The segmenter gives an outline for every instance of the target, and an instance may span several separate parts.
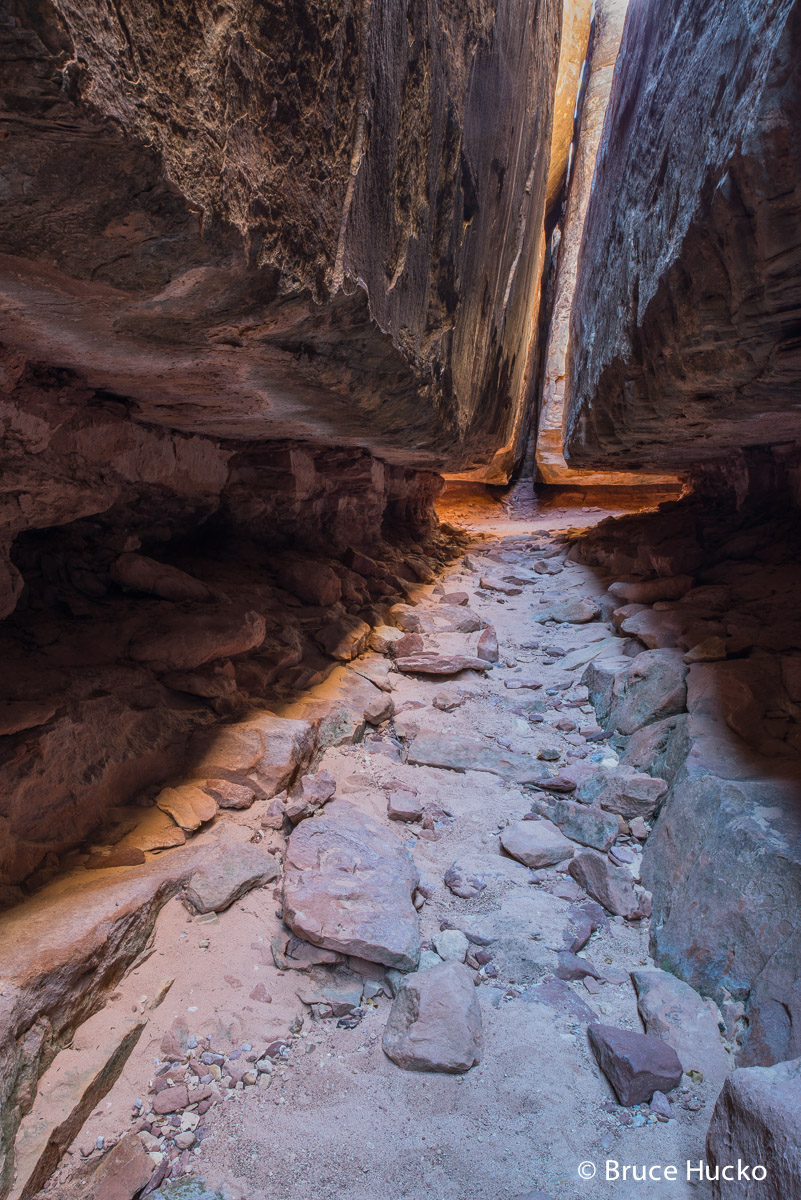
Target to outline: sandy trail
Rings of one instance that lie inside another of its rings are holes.
[[[585,741],[579,730],[595,721],[578,670],[565,671],[545,647],[572,650],[615,632],[598,619],[582,626],[537,623],[558,598],[600,596],[607,586],[592,569],[568,562],[557,575],[541,575],[510,597],[480,587],[480,579],[526,571],[535,557],[529,545],[548,546],[561,528],[595,523],[608,512],[565,509],[510,521],[498,504],[471,502],[450,504],[444,516],[472,530],[476,541],[462,558],[435,584],[420,588],[419,603],[437,604],[441,590],[470,592],[470,607],[497,630],[501,661],[483,676],[473,671],[447,681],[391,673],[396,717],[357,744],[329,748],[320,764],[337,779],[337,794],[376,817],[407,846],[433,891],[420,914],[425,947],[447,921],[488,923],[501,934],[491,969],[478,984],[485,1038],[484,1060],[464,1077],[400,1071],[381,1051],[381,1037],[391,1003],[382,993],[362,1006],[364,1016],[354,1029],[340,1028],[335,1019],[317,1019],[295,994],[306,981],[298,971],[278,971],[269,950],[281,924],[281,886],[256,890],[213,919],[192,917],[176,897],[158,919],[151,955],[125,979],[103,1020],[146,1011],[149,1027],[114,1088],[91,1117],[45,1194],[63,1199],[79,1195],[69,1170],[100,1136],[110,1141],[129,1128],[163,1055],[163,1038],[171,1032],[209,1040],[224,1054],[243,1046],[255,1053],[279,1037],[290,1047],[271,1075],[252,1088],[240,1086],[202,1116],[197,1144],[185,1158],[189,1178],[163,1185],[156,1198],[222,1196],[235,1200],[508,1200],[538,1192],[563,1200],[612,1197],[698,1197],[702,1190],[684,1183],[606,1182],[603,1164],[608,1157],[626,1164],[680,1164],[699,1158],[716,1089],[706,1082],[675,1095],[675,1118],[663,1124],[641,1112],[619,1108],[587,1045],[586,1024],[568,1005],[537,1002],[542,946],[556,935],[541,918],[543,900],[565,921],[571,902],[553,896],[566,874],[554,868],[532,872],[501,854],[498,833],[530,810],[532,792],[495,774],[414,766],[403,760],[416,732],[424,728],[446,739],[477,735],[528,754],[558,752],[551,768],[592,756],[615,760],[608,746]],[[602,1022],[642,1031],[628,971],[649,963],[647,921],[614,920],[592,937],[582,954],[611,979],[592,996],[580,981],[566,984],[579,1006],[588,1004]],[[429,832],[386,819],[387,786],[394,780],[415,788],[424,803],[452,811]],[[487,868],[487,888],[473,900],[459,899],[443,884],[443,875],[455,859],[476,858]],[[243,841],[261,833],[259,806],[222,818],[239,824]],[[437,692],[464,694],[464,703],[449,713],[431,706]],[[543,683],[538,690],[508,689],[505,683],[533,677]],[[149,1010],[150,1000],[169,977],[175,979],[159,1008]],[[282,854],[284,835],[268,831],[263,842]],[[578,1178],[582,1162],[597,1164],[594,1181]],[[258,982],[272,998],[268,1005],[250,998]]]

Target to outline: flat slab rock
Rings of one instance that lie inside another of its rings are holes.
[[[485,671],[490,665],[488,661],[480,657],[464,654],[440,654],[433,652],[422,652],[397,658],[395,664],[398,670],[404,673],[438,676],[448,676],[457,674],[464,670]]]
[[[649,1102],[656,1090],[666,1094],[681,1082],[683,1072],[681,1063],[675,1051],[663,1040],[616,1027],[602,1024],[593,1024],[588,1027],[588,1035],[591,1047],[600,1067],[612,1086],[621,1105],[628,1106]]]
[[[279,873],[279,866],[274,858],[253,844],[224,847],[214,859],[193,873],[185,890],[186,898],[199,913],[219,912],[224,910],[253,888],[265,885],[275,879]]]
[[[423,729],[417,734],[408,749],[407,761],[414,765],[424,765],[464,772],[470,770],[484,771],[522,783],[533,783],[543,778],[543,765],[526,755],[508,751],[488,739],[448,734]]]
[[[406,971],[416,968],[420,952],[419,918],[410,898],[420,879],[416,866],[397,836],[344,800],[333,800],[320,815],[302,822],[291,833],[285,860],[284,897],[284,921],[295,934],[313,944]]]
[[[382,1042],[383,1050],[391,1060],[406,1070],[464,1073],[481,1060],[483,1045],[481,1012],[471,971],[461,963],[450,961],[407,976],[398,988],[387,1023]]]
[[[712,1168],[735,1164],[732,1179],[713,1183],[712,1193],[716,1200],[798,1200],[801,1195],[801,1059],[796,1058],[768,1067],[754,1067],[735,1070],[725,1082],[715,1106],[706,1139],[706,1157]],[[767,1173],[764,1182],[737,1181],[736,1165],[739,1158],[743,1163],[764,1165]]]

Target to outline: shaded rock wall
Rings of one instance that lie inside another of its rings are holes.
[[[700,5],[691,0],[645,0],[629,12],[585,226],[572,319],[567,455],[571,467],[682,471],[694,464],[726,456],[743,446],[794,442],[801,432],[797,406],[801,296],[801,244],[798,233],[801,208],[801,77],[798,59],[801,6],[793,0],[720,0]]]
[[[737,493],[718,478],[709,494],[650,515],[606,523],[578,545],[577,554],[615,577],[656,579],[656,587],[675,584],[674,599],[631,604],[617,598],[614,618],[620,631],[656,653],[674,655],[686,675],[686,699],[679,713],[660,719],[653,709],[642,714],[641,727],[624,737],[606,697],[614,693],[619,660],[595,663],[588,679],[596,704],[626,764],[666,779],[671,785],[645,849],[642,878],[653,893],[652,951],[659,963],[723,1006],[741,1065],[766,1065],[801,1055],[801,943],[798,932],[801,880],[801,623],[791,601],[801,585],[798,518],[788,503],[784,518],[751,502],[737,506]],[[756,494],[791,496],[781,485],[791,472],[778,472],[765,454],[750,463]]]
[[[561,13],[557,0],[515,0],[459,6],[428,0],[394,4],[255,5],[245,0],[221,7],[195,3],[99,5],[48,0],[40,5],[12,4],[3,32],[6,191],[0,219],[0,296],[6,345],[39,361],[78,372],[91,387],[127,397],[138,418],[182,431],[228,438],[295,438],[359,446],[409,467],[470,466],[504,448],[509,469],[526,394],[530,269],[542,224]]]

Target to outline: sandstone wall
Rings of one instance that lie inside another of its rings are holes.
[[[693,0],[644,0],[629,11],[585,226],[571,321],[567,458],[571,467],[682,471],[690,465],[725,456],[741,446],[794,441],[801,431],[796,402],[800,365],[797,334],[801,296],[798,228],[801,209],[801,79],[798,52],[801,6],[793,0],[716,0],[700,5]]]
[[[528,368],[529,280],[542,224],[561,14],[558,0],[506,0],[462,6],[430,0],[375,5],[329,0],[311,10],[304,4],[119,3],[48,1],[39,5],[12,4],[2,41],[5,196],[0,219],[0,300],[6,345],[37,361],[76,371],[91,387],[127,397],[134,417],[187,433],[250,439],[293,438],[359,446],[409,467],[471,466],[506,446],[506,468],[514,460]]]

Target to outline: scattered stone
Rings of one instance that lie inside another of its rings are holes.
[[[557,761],[561,756],[561,751],[557,748],[544,747],[539,750],[537,756],[539,760],[550,762]]]
[[[310,721],[276,716],[271,713],[263,712],[244,721],[203,731],[192,739],[189,761],[195,778],[225,777],[244,784],[252,777],[268,799],[290,785],[297,773],[311,758],[315,742],[314,727]]]
[[[310,972],[310,983],[297,990],[297,995],[305,1005],[324,1004],[329,1006],[333,1017],[344,1017],[358,1009],[362,1001],[364,982],[362,976],[341,965],[331,970],[320,968],[313,968]]]
[[[172,1087],[165,1087],[154,1095],[152,1099],[152,1107],[154,1112],[160,1115],[165,1115],[181,1111],[189,1104],[187,1086],[179,1084]]]
[[[291,797],[285,804],[286,813],[293,825],[310,816],[317,811],[333,797],[336,791],[336,780],[327,770],[322,770],[313,775],[305,775],[301,777],[299,795]]]
[[[608,851],[618,835],[618,823],[615,817],[588,806],[563,798],[551,800],[535,800],[531,810],[545,817],[560,829],[565,836],[576,842],[603,852]]]
[[[559,623],[586,624],[598,618],[602,614],[599,605],[591,599],[571,599],[555,605],[537,619],[541,620],[549,619]]]
[[[577,981],[590,977],[596,980],[603,980],[602,976],[591,963],[568,950],[564,950],[557,953],[558,964],[555,971],[556,976],[560,979],[568,981]]]
[[[487,576],[482,576],[480,580],[480,585],[484,590],[497,592],[503,595],[511,597],[522,594],[522,587],[494,578]]]
[[[606,811],[619,814],[628,820],[638,817],[647,818],[654,814],[669,788],[666,781],[638,771],[627,765],[622,764],[610,771],[600,771],[582,783],[578,791],[579,798],[584,801],[591,800]]]
[[[392,626],[380,625],[372,630],[368,642],[370,649],[377,653],[384,655],[390,654],[393,646],[396,643],[404,636],[401,630]]]
[[[236,656],[260,646],[266,635],[265,618],[255,611],[240,612],[231,604],[220,610],[177,612],[155,618],[134,638],[128,648],[128,656],[136,662],[144,662],[159,670],[191,670],[214,660]]]
[[[682,1077],[682,1066],[673,1048],[660,1039],[607,1025],[593,1024],[587,1029],[591,1047],[600,1067],[612,1086],[621,1104],[626,1107],[649,1102],[656,1090],[666,1094],[679,1085]]]
[[[466,606],[469,602],[470,597],[468,593],[463,591],[456,591],[458,592],[445,593],[440,596],[438,603],[462,606]]]
[[[564,980],[553,978],[529,988],[523,994],[522,999],[524,1003],[533,1003],[545,1005],[560,1014],[568,1016],[574,1021],[589,1025],[590,1023],[597,1022],[598,1015]]]
[[[386,695],[381,695],[371,702],[364,710],[364,717],[367,722],[373,726],[377,726],[392,716],[394,712],[394,703],[391,697]]]
[[[501,844],[508,854],[532,869],[537,869],[552,866],[571,858],[574,853],[574,845],[556,826],[546,819],[535,821],[517,821],[508,826],[501,835]]]
[[[260,823],[262,828],[280,830],[283,828],[287,815],[285,804],[280,798],[276,797],[271,802],[265,813],[262,815]]]
[[[155,1170],[155,1165],[138,1136],[132,1132],[123,1135],[113,1148],[102,1158],[88,1185],[91,1200],[132,1200],[150,1180]]]
[[[634,890],[633,881],[630,873],[618,867],[611,865],[603,855],[588,849],[577,854],[570,863],[569,871],[578,884],[610,913],[628,918],[634,918],[640,915],[639,901]]]
[[[665,1120],[669,1120],[673,1115],[671,1106],[668,1098],[662,1091],[655,1091],[651,1099],[650,1104],[651,1111]]]
[[[313,559],[290,561],[281,564],[278,574],[278,579],[280,586],[307,603],[319,607],[331,607],[341,599],[342,593],[341,581],[334,569]]]
[[[439,957],[444,961],[452,961],[463,963],[466,957],[469,947],[469,941],[465,934],[457,929],[446,929],[439,932],[434,939],[434,946]]]
[[[424,814],[422,804],[415,793],[405,790],[400,790],[389,794],[387,802],[387,813],[389,820],[411,822],[420,820]]]
[[[471,970],[462,964],[448,962],[410,975],[402,981],[395,997],[382,1041],[384,1052],[398,1065],[406,1070],[464,1073],[481,1060],[483,1039],[480,1009]]]
[[[417,915],[411,897],[420,879],[411,857],[395,836],[373,819],[343,800],[334,800],[312,821],[306,821],[296,826],[289,840],[285,862],[284,897],[284,921],[295,933],[313,944],[404,970],[413,970],[419,958],[420,940]]]
[[[706,1137],[706,1157],[714,1176],[714,1168],[735,1164],[734,1181],[716,1181],[713,1185],[714,1200],[749,1200],[757,1196],[762,1200],[798,1200],[801,1189],[801,1060],[797,1058],[766,1067],[754,1067],[735,1070],[725,1082],[715,1106]],[[738,1159],[750,1166],[763,1165],[766,1173],[763,1182],[736,1181]]]
[[[639,841],[646,841],[649,831],[642,817],[638,816],[630,820],[629,825],[632,836]]]
[[[252,888],[262,886],[274,880],[279,875],[279,867],[275,859],[254,845],[246,844],[221,847],[212,862],[193,873],[185,891],[186,897],[198,913],[218,912],[223,911]]]
[[[450,712],[461,706],[465,703],[465,695],[461,692],[449,692],[441,691],[435,694],[432,702],[434,707],[445,712]]]
[[[497,663],[499,660],[499,645],[496,631],[492,626],[488,626],[481,634],[478,640],[476,651],[478,657],[490,663]]]
[[[210,821],[216,816],[218,810],[217,801],[197,784],[187,783],[174,788],[164,788],[156,798],[156,805],[167,814],[186,832],[194,832],[204,823]]]
[[[669,600],[678,600],[692,588],[694,581],[690,575],[679,575],[646,581],[628,582],[613,582],[608,589],[610,594],[630,604],[652,604],[658,601]]]
[[[469,864],[457,861],[447,870],[444,876],[444,882],[451,892],[460,897],[466,899],[473,898],[486,888],[487,882],[483,876],[471,868]]]
[[[712,636],[695,645],[684,654],[684,663],[691,664],[701,662],[710,662],[723,660],[727,658],[727,645],[725,639],[716,636]]]

